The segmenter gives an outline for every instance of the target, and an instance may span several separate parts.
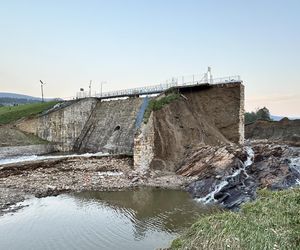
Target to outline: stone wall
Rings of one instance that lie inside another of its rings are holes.
[[[142,172],[148,169],[154,157],[154,133],[153,118],[153,114],[151,114],[147,123],[148,124],[142,123],[142,124],[139,130],[136,132],[134,140],[134,165],[136,169]]]
[[[87,98],[89,99],[84,99],[74,102],[70,105],[38,117],[36,118],[25,120],[19,123],[17,126],[22,131],[34,134],[45,140],[49,141],[55,144],[59,150],[64,151],[71,151],[77,138],[79,137],[97,102],[97,99],[91,98]]]
[[[91,117],[86,124],[75,144],[74,151],[85,152],[99,152],[120,153],[133,154],[134,135],[136,130],[136,123],[137,115],[140,111],[143,100],[142,98],[129,98],[122,100],[99,101],[92,113]]]

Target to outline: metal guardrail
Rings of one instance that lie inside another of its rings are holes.
[[[199,77],[199,75],[195,75],[187,77],[181,77],[181,79],[177,78],[173,78],[169,81],[165,81],[167,83],[155,85],[143,87],[127,89],[100,93],[96,93],[90,97],[105,98],[108,99],[108,98],[121,97],[136,95],[147,95],[160,93],[172,87],[187,86],[192,85],[209,83],[210,84],[217,84],[224,83],[237,82],[241,81],[240,76],[231,76],[219,78],[209,79],[202,75],[202,78]],[[81,91],[77,93],[76,97],[77,99],[89,97],[89,91]]]

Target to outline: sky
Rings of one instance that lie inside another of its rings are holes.
[[[0,0],[0,92],[10,92],[40,96],[40,79],[47,83],[44,87],[45,97],[54,97],[69,98],[76,95],[80,88],[88,89],[89,81],[92,80],[92,92],[100,92],[100,83],[104,81],[103,91],[113,90],[158,84],[174,76],[203,74],[210,65],[214,77],[240,75],[245,86],[245,107],[248,112],[266,105],[273,115],[300,116],[300,1],[296,0],[205,0],[57,0],[8,0]]]

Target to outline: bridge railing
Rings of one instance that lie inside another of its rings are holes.
[[[212,84],[227,83],[231,82],[242,81],[239,75],[219,78],[209,79],[208,80],[206,75],[193,75],[186,77],[177,77],[172,78],[164,83],[150,86],[133,88],[99,93],[95,93],[91,96],[101,98],[118,97],[122,96],[141,95],[153,94],[162,92],[172,87],[181,86],[185,86],[199,84],[208,83]],[[76,98],[80,99],[81,98],[85,98],[90,96],[88,91],[81,91],[77,93]]]

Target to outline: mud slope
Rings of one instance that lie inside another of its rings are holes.
[[[160,110],[153,112],[154,145],[153,150],[154,156],[152,161],[150,167],[157,169],[167,169],[172,171],[176,170],[184,158],[185,154],[200,144],[215,145],[243,142],[243,132],[240,128],[244,121],[241,115],[243,110],[243,87],[240,83],[233,85],[229,85],[225,88],[220,88],[216,86],[205,89],[193,90],[186,89],[180,90],[181,98],[167,105]]]

